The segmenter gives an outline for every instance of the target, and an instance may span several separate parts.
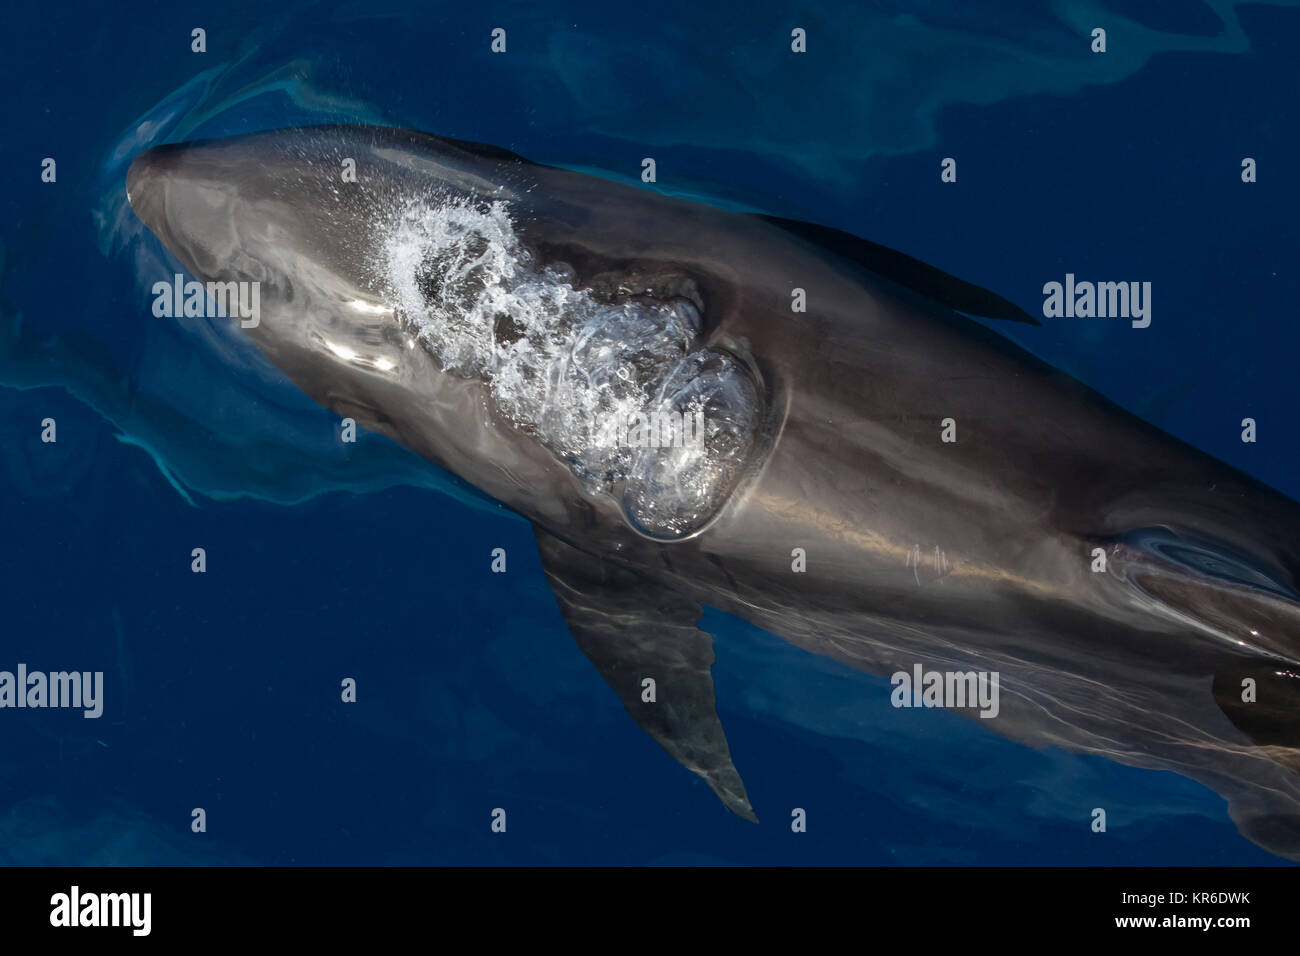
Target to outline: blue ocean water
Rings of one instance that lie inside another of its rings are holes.
[[[225,324],[154,319],[149,288],[172,264],[124,204],[128,161],[147,145],[306,123],[372,121],[504,146],[532,159],[636,181],[644,155],[657,158],[661,191],[835,226],[916,256],[1038,312],[1044,282],[1076,275],[1151,280],[1155,293],[1151,328],[1086,319],[998,330],[1172,434],[1299,498],[1295,435],[1295,179],[1294,64],[1300,25],[1293,3],[848,3],[657,5],[367,2],[158,6],[126,1],[107,13],[93,4],[9,10],[3,80],[6,122],[0,288],[0,377],[4,615],[0,664],[105,671],[106,713],[99,721],[60,711],[0,713],[0,862],[15,864],[640,864],[1265,864],[1281,862],[1242,838],[1215,793],[1182,777],[1009,742],[951,714],[883,708],[888,682],[805,653],[717,611],[702,622],[715,635],[717,706],[762,826],[742,823],[635,726],[567,634],[542,574],[529,525],[383,438],[339,444],[335,416],[306,399]],[[790,833],[789,807],[809,809],[808,833]],[[339,704],[341,677],[358,679],[358,704]],[[486,573],[495,547],[510,554],[508,575]],[[1089,810],[1108,807],[1109,833],[1091,833]],[[939,162],[958,158],[959,183],[940,183]],[[1257,444],[1239,441],[1244,416],[1261,422]],[[808,30],[808,53],[790,54],[791,28]],[[508,53],[490,54],[490,30],[507,29]],[[508,834],[490,832],[493,807],[508,809]],[[1259,182],[1241,183],[1241,158],[1258,160]],[[1108,52],[1088,51],[1094,26],[1108,30]],[[207,549],[207,574],[189,572],[193,547]],[[40,182],[42,158],[57,159],[57,182]],[[207,810],[207,833],[190,832],[193,807]],[[44,418],[57,420],[58,443],[39,441]],[[206,29],[207,52],[191,52],[192,28]]]

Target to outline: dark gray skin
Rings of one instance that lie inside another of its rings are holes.
[[[979,723],[1029,745],[1053,745],[1191,776],[1224,796],[1242,833],[1274,853],[1300,860],[1300,508],[1288,498],[1156,430],[952,310],[987,300],[922,271],[896,281],[760,217],[731,213],[421,133],[366,127],[318,127],[152,149],[132,163],[126,186],[135,213],[199,280],[261,281],[261,322],[247,333],[267,357],[317,402],[416,451],[532,521],[562,610],[576,638],[640,724],[742,816],[754,817],[713,708],[710,637],[694,627],[702,604],[733,613],[801,647],[877,674],[925,669],[999,671],[1001,713]],[[702,307],[704,344],[731,352],[747,366],[764,397],[762,437],[742,480],[706,528],[677,541],[652,540],[631,527],[616,499],[589,493],[549,449],[499,415],[484,381],[448,374],[391,311],[374,264],[394,204],[433,190],[506,201],[517,233],[540,262],[566,261],[576,269],[575,287],[608,288],[611,274],[633,290],[665,295],[690,288]],[[662,680],[659,704],[640,701],[644,675]],[[791,289],[807,290],[807,313],[791,312]],[[343,158],[356,159],[358,183],[341,181]],[[1244,678],[1257,681],[1257,702],[1240,700]],[[941,442],[942,420],[955,419],[957,442]],[[791,570],[796,547],[806,552],[806,573]],[[1092,570],[1098,547],[1107,557],[1105,572]]]

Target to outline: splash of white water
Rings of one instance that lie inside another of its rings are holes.
[[[700,316],[692,302],[636,296],[609,302],[573,285],[573,270],[563,263],[539,264],[519,240],[505,204],[440,197],[410,203],[395,215],[383,247],[381,270],[399,313],[448,373],[482,378],[489,386],[497,411],[514,426],[533,435],[570,467],[590,493],[620,495],[629,520],[647,534],[678,538],[699,528],[723,505],[751,454],[757,423],[757,393],[749,375],[733,357],[699,344]],[[629,421],[656,413],[702,417],[702,440],[661,447],[636,447],[611,439]]]

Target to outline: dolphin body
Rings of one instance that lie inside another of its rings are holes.
[[[696,627],[704,604],[732,613],[801,647],[878,675],[925,670],[998,673],[1001,706],[983,725],[1031,746],[1054,746],[1190,776],[1223,795],[1242,834],[1274,853],[1300,860],[1300,511],[1294,502],[1141,421],[966,317],[1035,322],[1009,302],[900,254],[824,227],[720,210],[522,159],[504,150],[399,129],[330,125],[152,148],[133,160],[127,198],[138,216],[199,280],[260,283],[261,318],[247,333],[265,355],[314,400],[453,472],[533,523],[546,571],[569,629],[636,722],[743,818],[756,820],[714,707],[712,637]],[[649,407],[704,415],[702,442],[611,442],[598,425]],[[806,312],[793,311],[794,289],[806,295]]]

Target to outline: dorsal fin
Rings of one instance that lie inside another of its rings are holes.
[[[990,291],[957,278],[908,255],[831,227],[806,222],[759,214],[759,218],[917,293],[959,312],[978,317],[1041,325],[1039,321],[1008,300]]]
[[[1218,670],[1213,681],[1213,695],[1220,709],[1242,733],[1259,746],[1300,748],[1300,669],[1271,658],[1236,658]],[[1255,682],[1248,701],[1243,700],[1244,680],[1248,678]],[[1294,761],[1299,771],[1300,761]]]

